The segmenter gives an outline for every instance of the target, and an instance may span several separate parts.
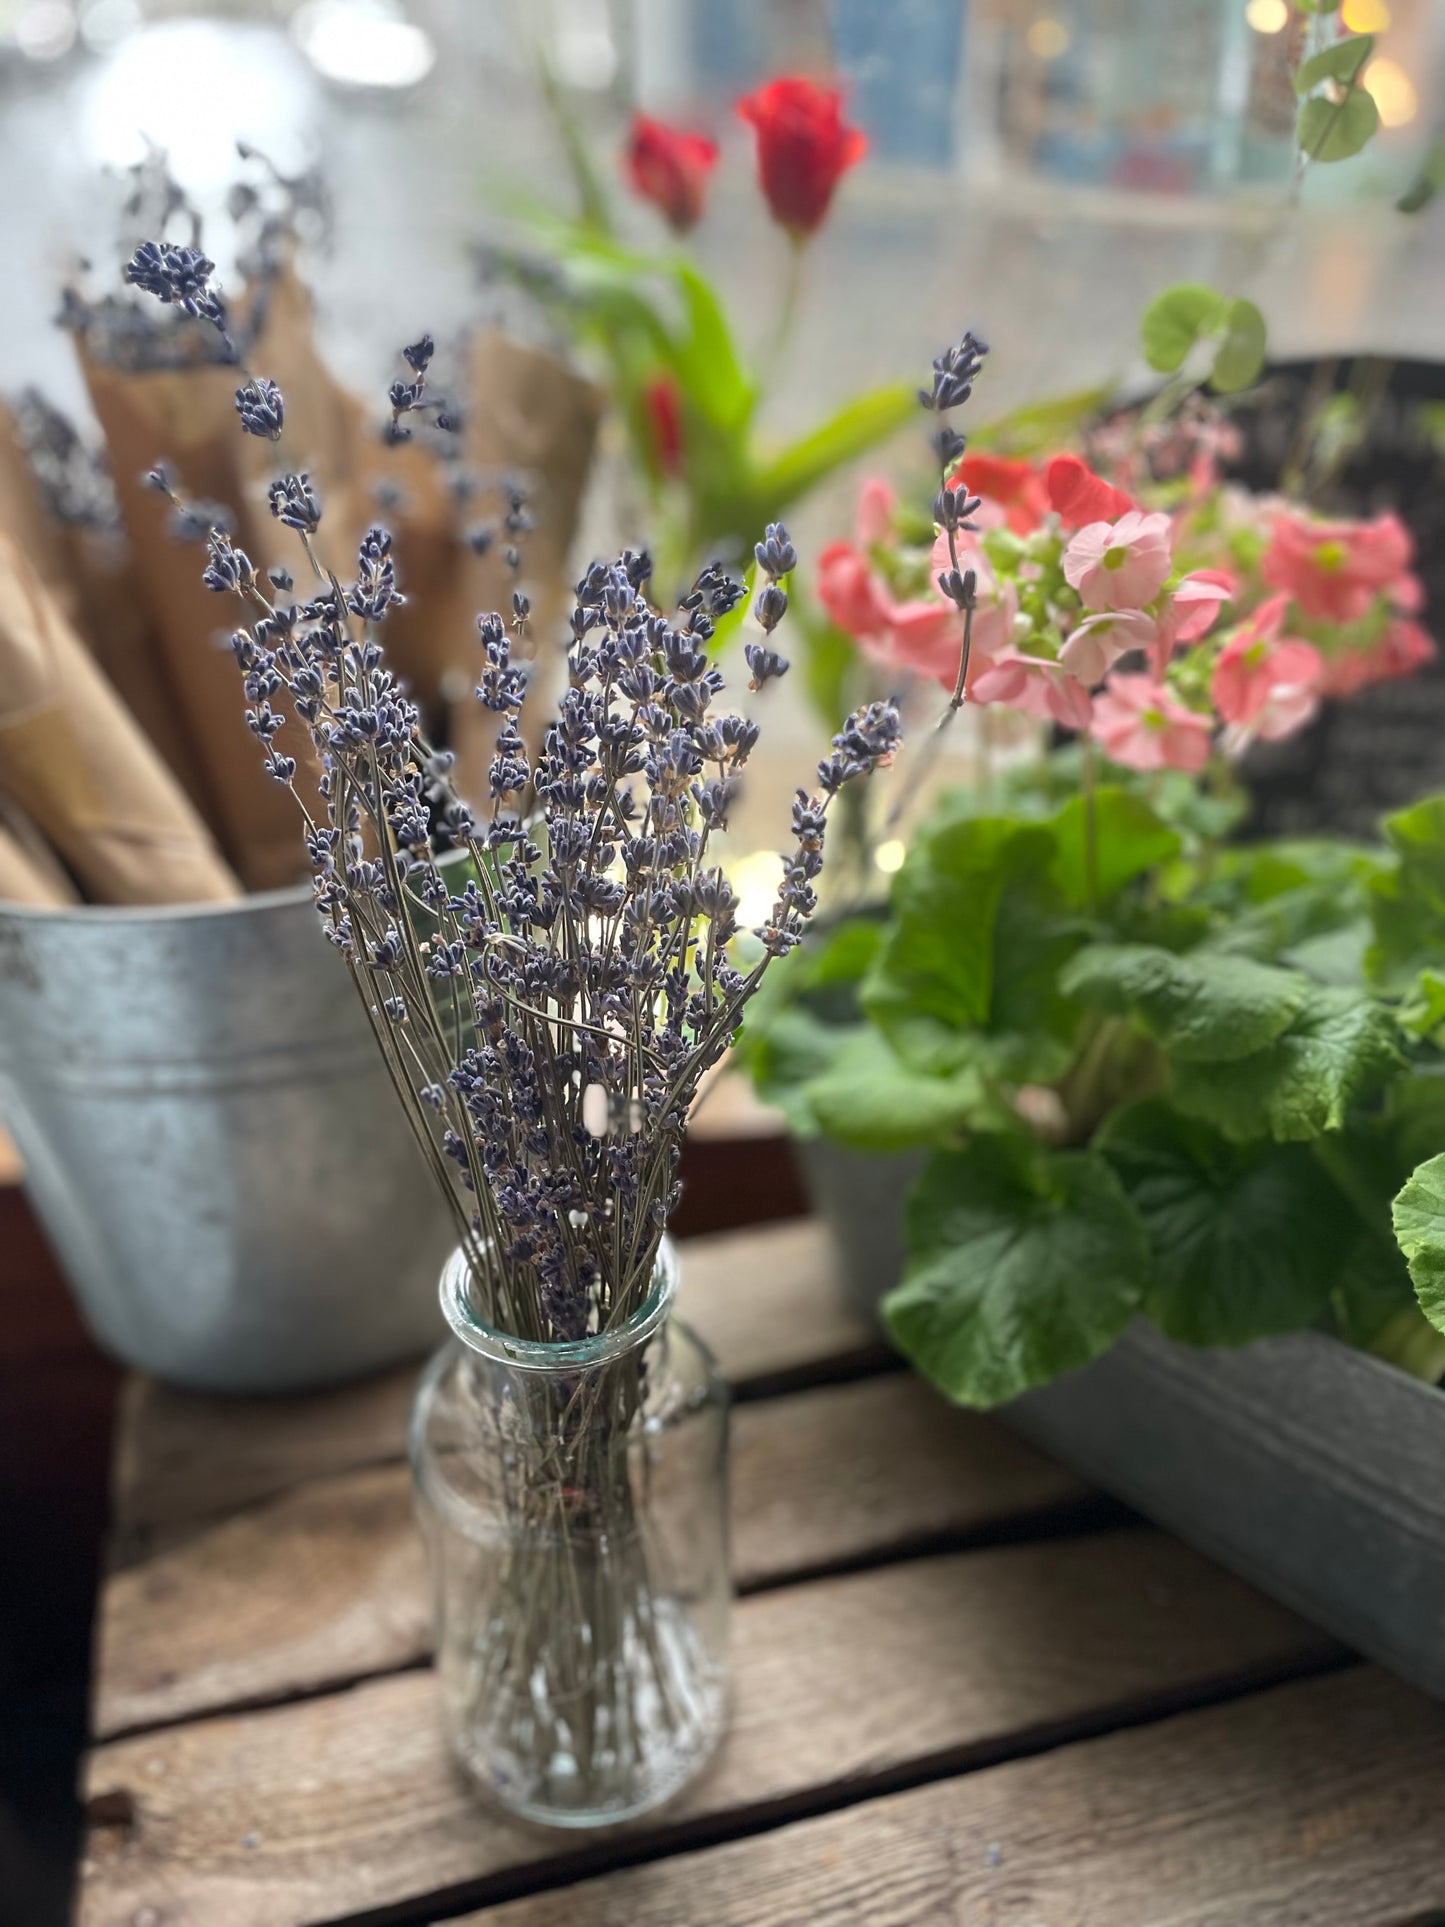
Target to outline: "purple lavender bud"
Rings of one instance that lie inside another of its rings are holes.
[[[257,437],[274,441],[279,440],[284,423],[284,404],[280,388],[266,377],[257,377],[248,381],[236,391],[235,402],[243,431]]]
[[[779,678],[787,672],[790,666],[788,660],[765,645],[749,642],[743,651],[751,673],[750,688],[756,691],[761,689],[768,681]]]
[[[763,540],[755,545],[754,553],[759,569],[774,581],[791,573],[797,566],[796,551],[782,522],[767,525]]]
[[[987,345],[968,330],[959,342],[951,346],[933,362],[932,390],[919,390],[919,399],[925,408],[939,412],[944,412],[968,400],[975,379],[988,352]]]

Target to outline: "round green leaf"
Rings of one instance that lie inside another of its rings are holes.
[[[1353,157],[1367,145],[1379,126],[1379,111],[1373,98],[1363,87],[1355,86],[1337,103],[1320,96],[1306,100],[1301,106],[1298,118],[1297,135],[1300,148],[1310,159],[1322,163],[1338,162]]]
[[[954,1401],[975,1406],[993,1406],[1095,1358],[1115,1341],[1143,1301],[1149,1270],[1147,1238],[1137,1215],[1104,1160],[1087,1152],[1045,1156],[996,1137],[980,1136],[962,1151],[936,1152],[910,1197],[908,1215],[909,1266],[902,1284],[884,1301],[885,1318],[896,1343],[917,1366]]]
[[[1201,284],[1181,283],[1167,289],[1148,306],[1141,320],[1141,344],[1148,364],[1159,373],[1176,373],[1197,341],[1216,332],[1225,320],[1226,302],[1215,290]]]
[[[1224,335],[1216,352],[1210,378],[1210,385],[1220,393],[1235,393],[1250,386],[1257,378],[1264,364],[1267,347],[1266,324],[1259,308],[1247,299],[1240,298],[1230,302],[1225,315]]]
[[[1374,45],[1373,35],[1361,34],[1340,38],[1304,62],[1296,72],[1294,89],[1301,98],[1328,82],[1336,82],[1346,87],[1354,85],[1373,51]]]

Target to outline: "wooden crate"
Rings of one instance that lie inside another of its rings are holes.
[[[807,1223],[695,1241],[684,1247],[684,1309],[711,1341],[740,1396],[734,1424],[735,1710],[730,1736],[710,1773],[661,1816],[601,1839],[556,1838],[483,1809],[448,1762],[430,1673],[425,1589],[401,1452],[412,1370],[312,1398],[223,1402],[130,1383],[118,1439],[114,1567],[100,1601],[88,1844],[79,1907],[80,1927],[292,1927],[362,1921],[408,1927],[456,1917],[488,1927],[1115,1927],[1338,1927],[1425,1922],[1445,1901],[1445,1713],[1160,1532],[1143,1525],[988,1420],[952,1410],[893,1364],[836,1296],[822,1237]]]

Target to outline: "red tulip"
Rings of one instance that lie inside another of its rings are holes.
[[[842,95],[838,89],[822,87],[804,77],[783,77],[771,81],[738,103],[738,113],[756,129],[760,182],[774,218],[799,239],[814,232],[825,217],[840,177],[863,157],[868,142],[861,130],[847,126],[841,118]]]
[[[633,117],[624,159],[629,183],[636,194],[656,204],[676,232],[687,232],[703,214],[708,178],[718,160],[717,143],[699,134],[670,126],[637,112]]]

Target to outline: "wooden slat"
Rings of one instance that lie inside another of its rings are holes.
[[[154,1529],[225,1513],[309,1479],[400,1458],[418,1368],[412,1366],[327,1392],[263,1399],[223,1398],[180,1392],[143,1378],[132,1382],[117,1437],[114,1513],[124,1555]],[[883,1355],[876,1333],[843,1303],[834,1282],[826,1236],[814,1221],[696,1239],[683,1246],[679,1309],[704,1335],[733,1385],[744,1390],[826,1376]]]
[[[390,1465],[308,1482],[111,1577],[100,1602],[95,1730],[99,1736],[231,1706],[290,1697],[415,1662],[431,1648],[426,1592],[405,1466]],[[741,1406],[734,1415],[733,1532],[735,1578],[745,1587],[906,1550],[1085,1498],[1088,1488],[991,1421],[954,1409],[906,1374],[893,1374]]]
[[[930,1767],[940,1768],[1180,1704],[1240,1682],[1327,1663],[1336,1649],[1312,1629],[1160,1534],[1146,1529],[923,1560],[754,1595],[737,1610],[734,1724],[716,1767],[669,1812],[664,1830],[807,1810]],[[485,1898],[485,1880],[540,1859],[538,1836],[487,1815],[463,1787],[444,1754],[431,1675],[418,1670],[287,1707],[193,1723],[107,1745],[92,1758],[87,1780],[95,1817],[80,1913],[81,1927],[129,1927],[151,1917],[169,1927],[292,1927],[449,1890],[464,1903]],[[567,1849],[547,1844],[550,1868],[567,1870]]]
[[[815,1927],[952,1927],[953,1923],[1064,1927],[1421,1927],[1445,1908],[1445,1712],[1379,1672],[1360,1668],[954,1780],[899,1794],[742,1842],[660,1861],[465,1917],[456,1927]]]

